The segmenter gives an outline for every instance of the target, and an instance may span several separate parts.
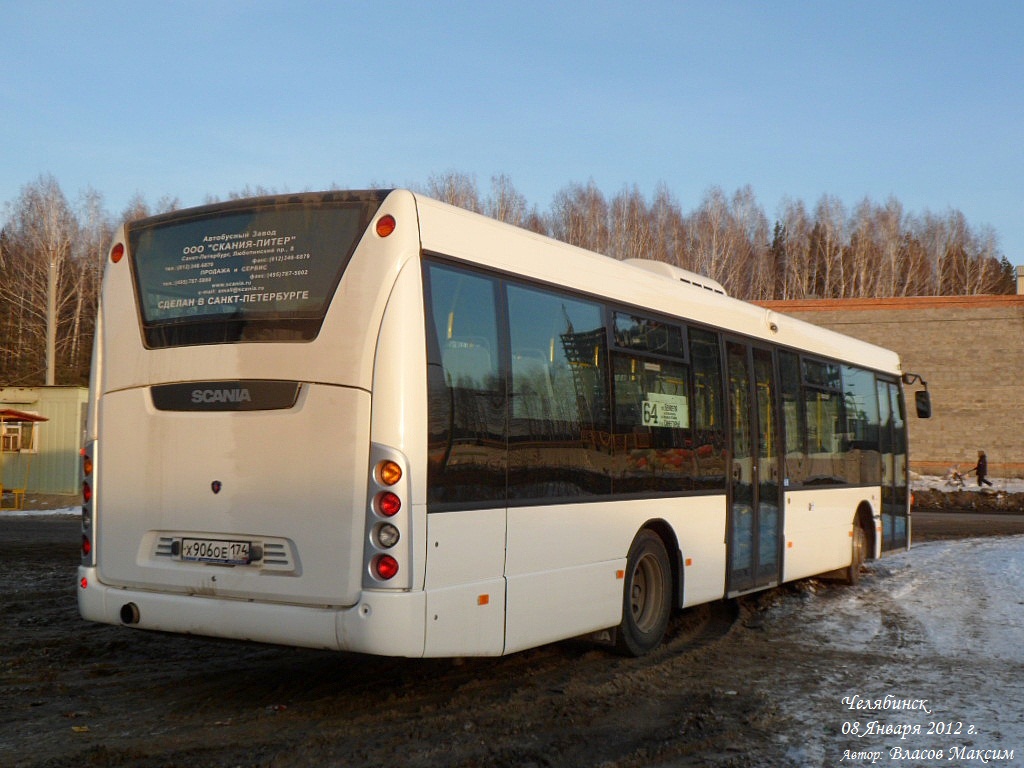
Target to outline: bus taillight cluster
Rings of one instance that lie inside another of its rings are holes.
[[[93,533],[94,480],[93,444],[81,450],[83,479],[82,484],[82,541],[81,556],[84,565],[94,565]]]
[[[379,582],[390,582],[397,576],[401,568],[399,561],[394,550],[402,538],[401,521],[407,517],[401,514],[403,510],[402,481],[404,474],[401,464],[391,459],[382,459],[374,465],[371,481],[376,492],[372,496],[371,509],[372,523],[369,543],[373,550],[369,561],[370,575]]]

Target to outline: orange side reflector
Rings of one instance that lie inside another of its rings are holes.
[[[478,606],[485,606],[489,604],[489,594],[483,594],[478,596],[477,601]]]
[[[789,548],[793,548],[794,545],[792,541],[788,541],[787,543],[787,547]]]
[[[688,567],[692,566],[693,563],[692,558],[686,558],[685,561],[685,566]]]
[[[623,570],[617,570],[616,573],[616,579],[618,580],[622,580],[624,579],[625,571]]]

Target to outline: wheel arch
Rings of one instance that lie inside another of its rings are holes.
[[[867,540],[867,560],[875,559],[878,545],[874,511],[871,505],[867,500],[862,500],[858,506],[852,524],[863,529]]]

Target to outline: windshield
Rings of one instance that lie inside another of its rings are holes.
[[[355,194],[327,193],[266,199],[208,207],[147,219],[129,226],[129,242],[146,344],[149,348],[246,341],[306,341],[316,337],[343,272],[361,236],[383,197],[379,193]]]

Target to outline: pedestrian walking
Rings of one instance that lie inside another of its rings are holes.
[[[984,450],[978,450],[978,462],[975,467],[965,473],[976,472],[979,489],[984,485],[992,487],[993,483],[987,479],[987,458]]]

